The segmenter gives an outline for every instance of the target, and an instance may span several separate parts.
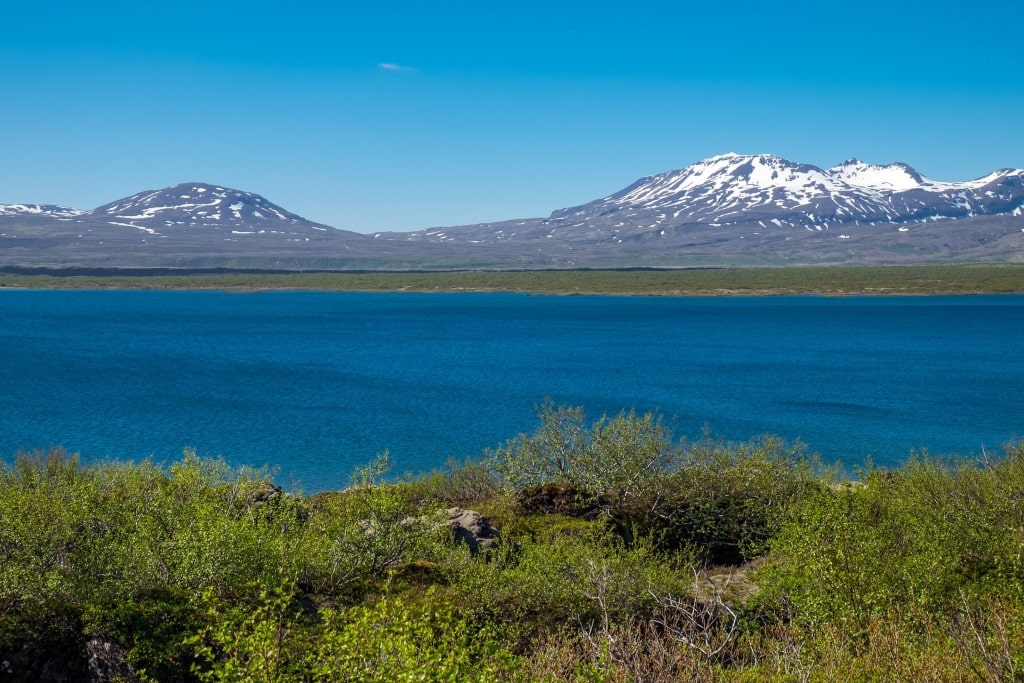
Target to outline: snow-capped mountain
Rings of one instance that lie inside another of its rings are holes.
[[[648,229],[694,223],[716,226],[755,223],[766,229],[796,227],[819,231],[857,225],[894,224],[987,215],[1020,214],[1024,209],[1024,170],[1004,169],[968,182],[941,182],[927,179],[905,164],[872,165],[853,159],[828,169],[792,162],[776,156],[725,154],[702,161],[682,169],[643,178],[617,193],[586,204],[554,212],[549,219],[587,225],[608,224],[621,228]]]
[[[56,205],[22,204],[0,204],[0,216],[47,216],[55,218],[72,218],[86,213],[85,211]]]
[[[156,234],[190,228],[209,228],[228,229],[234,234],[258,234],[262,231],[279,231],[292,232],[301,227],[329,231],[330,227],[313,223],[274,204],[257,194],[203,183],[183,183],[159,190],[144,191],[99,207],[89,212],[89,216],[112,225],[135,228]]]
[[[371,241],[364,235],[340,230],[304,219],[253,193],[205,183],[183,183],[160,190],[144,191],[88,211],[31,205],[6,205],[0,215],[0,265],[42,264],[51,267],[218,267],[292,269],[329,267],[337,263],[362,265],[366,257],[362,245]]]

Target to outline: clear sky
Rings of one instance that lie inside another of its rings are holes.
[[[965,3],[907,0],[722,1],[558,2],[513,1],[247,2],[130,2],[4,2],[0,27],[0,203],[53,203],[88,209],[129,194],[187,181],[204,181],[255,192],[309,219],[360,232],[402,230],[547,215],[553,210],[605,196],[646,175],[674,169],[722,152],[769,153],[825,167],[855,156],[870,163],[907,162],[934,180],[969,180],[1001,167],[1024,167],[1024,3],[1018,0]]]

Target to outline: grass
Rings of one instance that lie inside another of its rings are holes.
[[[812,294],[825,295],[904,295],[1014,293],[1024,292],[1024,264],[912,265],[908,266],[838,266],[826,267],[648,270],[586,270],[329,273],[258,274],[243,273],[124,276],[116,275],[0,274],[0,287],[43,289],[189,289],[239,291],[305,290],[328,291],[418,292],[516,292],[546,294],[580,294],[688,296]]]

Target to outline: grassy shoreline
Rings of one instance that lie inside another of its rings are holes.
[[[906,295],[1024,293],[1024,264],[959,264],[955,265],[875,266],[653,270],[496,271],[308,273],[250,273],[119,275],[113,272],[101,275],[25,274],[0,273],[0,288],[61,289],[215,290],[239,292],[278,291],[458,292],[513,292],[559,295],[714,296],[812,294],[835,296],[856,295]]]

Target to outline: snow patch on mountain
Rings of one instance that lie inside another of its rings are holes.
[[[830,175],[851,186],[882,191],[903,191],[922,188],[928,182],[908,165],[900,163],[893,163],[882,166],[868,164],[856,159],[850,159],[845,162],[826,171]]]

